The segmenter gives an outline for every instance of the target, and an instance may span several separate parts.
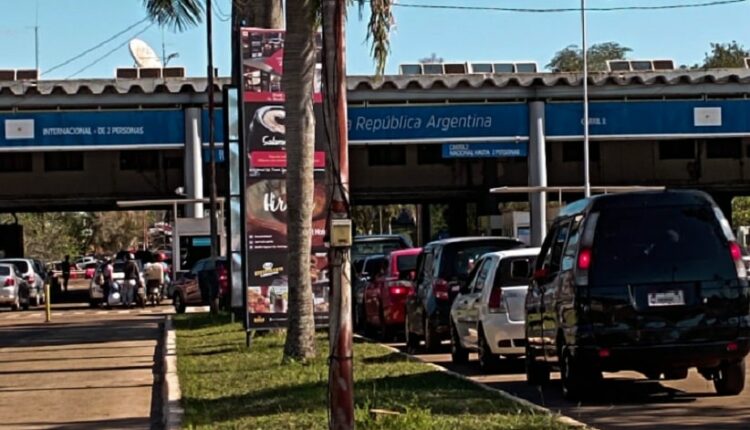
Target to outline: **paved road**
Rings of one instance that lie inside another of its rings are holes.
[[[417,354],[422,359],[435,363],[479,381],[542,405],[602,430],[639,430],[643,429],[676,430],[680,429],[735,430],[750,428],[750,371],[745,390],[740,396],[720,397],[715,395],[713,384],[691,370],[688,379],[680,381],[647,381],[639,373],[629,372],[605,374],[605,381],[596,400],[577,404],[562,399],[558,373],[553,373],[552,382],[541,390],[526,384],[523,362],[519,360],[505,364],[497,374],[483,375],[473,353],[469,364],[457,366],[451,363],[448,345],[444,345],[444,352],[439,354]],[[404,351],[404,344],[388,344]]]
[[[154,384],[154,374],[160,371],[155,360],[163,315],[171,309],[166,306],[148,309],[114,310],[90,309],[85,301],[85,290],[74,289],[55,303],[51,324],[44,323],[44,311],[39,309],[21,312],[0,311],[0,418],[0,428],[106,429],[139,428],[158,428],[160,384]],[[58,303],[65,298],[68,303]]]

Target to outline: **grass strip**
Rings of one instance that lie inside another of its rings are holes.
[[[254,338],[251,350],[244,347],[244,332],[240,324],[232,324],[227,317],[212,317],[202,314],[176,315],[178,371],[185,412],[183,426],[192,429],[327,429],[327,336],[322,333],[318,335],[319,358],[307,364],[281,364],[284,339],[283,334],[272,334]],[[429,429],[565,429],[570,428],[548,415],[536,413],[495,393],[483,390],[468,382],[435,370],[422,363],[411,361],[376,344],[354,342],[354,356],[356,425],[358,429],[399,429],[406,430]],[[399,413],[385,416],[371,414],[371,409],[383,409]]]

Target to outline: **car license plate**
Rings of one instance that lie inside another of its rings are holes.
[[[664,306],[674,306],[685,305],[685,301],[683,291],[679,290],[669,290],[671,291],[654,292],[648,293],[648,302],[649,306],[653,307]]]

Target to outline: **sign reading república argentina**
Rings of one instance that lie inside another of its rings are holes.
[[[507,141],[527,138],[529,134],[528,108],[526,104],[445,105],[372,107],[349,107],[349,142],[360,143],[383,141],[395,142],[402,141],[427,141],[432,142],[459,141],[475,138],[485,141]]]

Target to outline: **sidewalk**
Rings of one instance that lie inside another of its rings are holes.
[[[24,319],[0,319],[0,428],[29,429],[47,428],[62,429],[90,429],[157,428],[160,417],[160,385],[154,386],[154,373],[161,369],[155,367],[158,341],[163,317],[155,315],[125,315],[116,313],[77,315],[66,313],[49,324],[28,322]]]

